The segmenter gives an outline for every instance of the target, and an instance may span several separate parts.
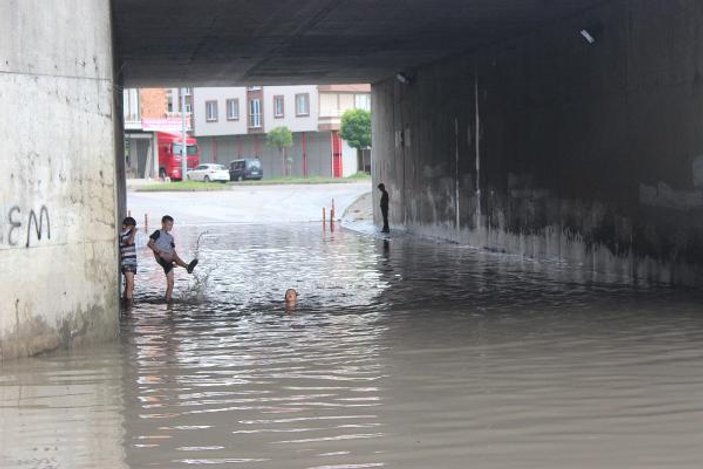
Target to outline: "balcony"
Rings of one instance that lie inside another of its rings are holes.
[[[180,113],[166,113],[169,114],[178,114],[178,116],[170,117],[163,119],[154,118],[150,119],[144,118],[141,122],[141,128],[145,131],[180,132],[182,127],[182,121],[180,117]],[[189,114],[187,114],[186,125],[186,130],[192,130],[191,119]]]
[[[166,116],[168,119],[177,118],[181,118],[182,113],[179,111],[176,111],[172,112],[166,112]],[[186,119],[191,119],[192,117],[192,113],[190,112],[186,112]]]
[[[328,110],[321,113],[318,117],[318,130],[323,131],[340,130],[341,126],[341,117],[343,112],[339,110]]]
[[[125,116],[124,123],[124,130],[142,130],[142,121],[139,116],[131,115],[129,116]]]

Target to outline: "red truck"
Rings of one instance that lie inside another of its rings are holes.
[[[159,177],[164,178],[168,177],[172,180],[183,180],[181,161],[182,149],[182,138],[181,133],[157,132],[158,144]],[[200,165],[200,153],[197,141],[194,137],[186,137],[187,150],[187,168],[190,170]]]

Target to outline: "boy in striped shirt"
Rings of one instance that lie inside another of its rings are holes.
[[[137,260],[135,243],[134,239],[136,234],[136,220],[131,217],[126,217],[123,221],[119,237],[120,253],[120,265],[121,271],[125,278],[125,287],[123,297],[126,301],[132,301],[134,289],[134,277],[137,271]]]

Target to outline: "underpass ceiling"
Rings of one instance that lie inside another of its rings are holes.
[[[116,43],[120,72],[126,86],[211,86],[314,83],[345,83],[374,82],[403,71],[527,31],[541,24],[578,13],[604,0],[198,0],[113,0]]]

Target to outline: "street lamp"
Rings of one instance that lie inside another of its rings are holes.
[[[181,154],[182,160],[181,167],[182,165],[181,176],[182,174],[181,180],[184,181],[186,180],[187,165],[187,145],[186,124],[185,101],[186,88],[180,88],[181,100],[181,107],[182,127],[181,131],[182,137],[182,143]]]

